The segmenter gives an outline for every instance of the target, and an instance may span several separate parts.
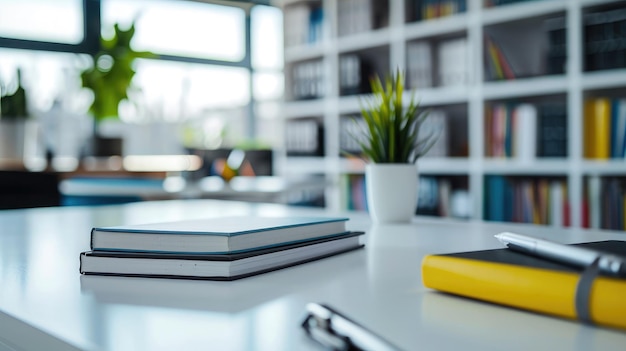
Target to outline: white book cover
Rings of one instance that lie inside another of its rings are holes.
[[[349,24],[349,4],[350,0],[342,0],[337,2],[337,17],[338,15],[337,24],[337,32],[340,37],[347,34],[349,30],[348,26]]]
[[[409,44],[407,51],[407,68],[410,87],[414,89],[419,89],[432,87],[432,68],[431,45],[427,42],[414,42]]]
[[[618,104],[619,108],[617,115],[618,120],[617,123],[617,139],[616,143],[618,154],[617,152],[618,158],[621,153],[621,157],[626,157],[626,99],[620,99]]]
[[[438,54],[439,60],[439,67],[438,71],[439,75],[439,82],[441,86],[455,86],[464,85],[468,83],[467,47],[467,38],[459,38],[445,41],[439,44]]]
[[[590,228],[595,229],[599,229],[601,224],[601,206],[600,202],[601,192],[601,181],[600,177],[596,175],[592,175],[587,178],[587,196],[589,208],[589,220]]]
[[[555,181],[550,184],[550,192],[549,196],[550,202],[550,225],[557,227],[562,227],[564,224],[563,218],[564,204],[564,192],[563,185],[561,181]]]
[[[372,0],[356,0],[356,11],[357,15],[355,19],[356,26],[355,31],[356,33],[360,33],[369,31],[373,29],[373,20],[372,8],[371,4]]]
[[[452,188],[451,183],[449,179],[441,178],[443,179],[439,179],[439,216],[444,217],[451,217],[451,211],[450,204]]]
[[[309,6],[304,3],[296,4],[289,6],[285,11],[284,18],[285,32],[284,30],[285,42],[285,46],[290,47],[304,44],[308,42],[309,32],[310,10]]]
[[[309,240],[326,236],[332,236],[346,232],[345,223],[348,218],[300,217],[274,217],[233,216],[203,219],[109,227],[93,228],[91,234],[91,250],[121,251],[191,253],[216,253],[239,252]]]
[[[515,129],[514,134],[514,150],[517,160],[523,163],[531,162],[535,160],[537,152],[537,108],[532,104],[521,104],[514,108]]]
[[[446,113],[442,110],[432,110],[429,115],[420,127],[419,135],[419,139],[428,137],[433,134],[438,136],[438,138],[429,151],[423,156],[428,157],[448,157],[448,122]]]

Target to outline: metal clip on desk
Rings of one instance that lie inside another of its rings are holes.
[[[399,349],[386,340],[335,310],[328,306],[323,304],[310,303],[306,306],[308,314],[303,323],[302,326],[311,338],[326,347],[332,350],[345,350],[398,351]]]

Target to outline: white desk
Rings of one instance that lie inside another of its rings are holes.
[[[326,302],[407,350],[625,350],[626,332],[590,327],[577,323],[436,293],[423,287],[420,275],[420,262],[424,254],[495,248],[500,244],[491,236],[505,228],[567,242],[626,238],[623,234],[606,232],[590,233],[580,230],[556,230],[519,225],[502,225],[477,222],[457,222],[420,218],[408,225],[371,226],[365,214],[350,214],[349,229],[368,231],[366,249],[234,282],[222,282],[83,276],[78,273],[79,252],[88,249],[90,227],[236,214],[299,215],[316,214],[339,215],[318,210],[267,204],[250,204],[209,200],[146,202],[118,206],[86,208],[77,207],[0,211],[0,349],[53,350],[77,349],[104,350],[319,350],[316,344],[308,340],[299,327],[307,301]]]

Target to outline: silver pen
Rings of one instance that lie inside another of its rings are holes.
[[[327,305],[315,303],[309,303],[306,307],[308,314],[302,325],[302,326],[310,337],[324,346],[332,350],[361,350],[384,351],[398,351],[399,349],[386,340]]]
[[[575,266],[584,268],[592,264],[595,260],[599,258],[598,265],[600,271],[613,276],[626,277],[626,258],[585,248],[562,244],[545,240],[508,232],[503,232],[495,235],[496,238],[510,249],[530,254],[536,256]]]

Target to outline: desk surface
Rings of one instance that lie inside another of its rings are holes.
[[[365,249],[278,271],[233,282],[218,282],[114,277],[81,276],[78,272],[79,252],[89,249],[89,233],[93,226],[113,225],[229,215],[339,215],[319,209],[291,208],[273,204],[252,204],[211,200],[132,203],[120,206],[52,208],[0,211],[0,349],[53,350],[77,349],[100,350],[319,350],[316,344],[308,340],[299,327],[307,302],[326,302],[407,350],[530,350],[624,350],[626,332],[590,327],[578,323],[441,294],[425,288],[421,282],[420,263],[424,254],[495,248],[501,247],[492,235],[505,229],[569,243],[609,239],[624,239],[624,234],[601,231],[593,233],[578,229],[559,230],[526,225],[496,224],[417,218],[407,225],[372,225],[364,213],[348,213],[350,230],[367,230]]]

